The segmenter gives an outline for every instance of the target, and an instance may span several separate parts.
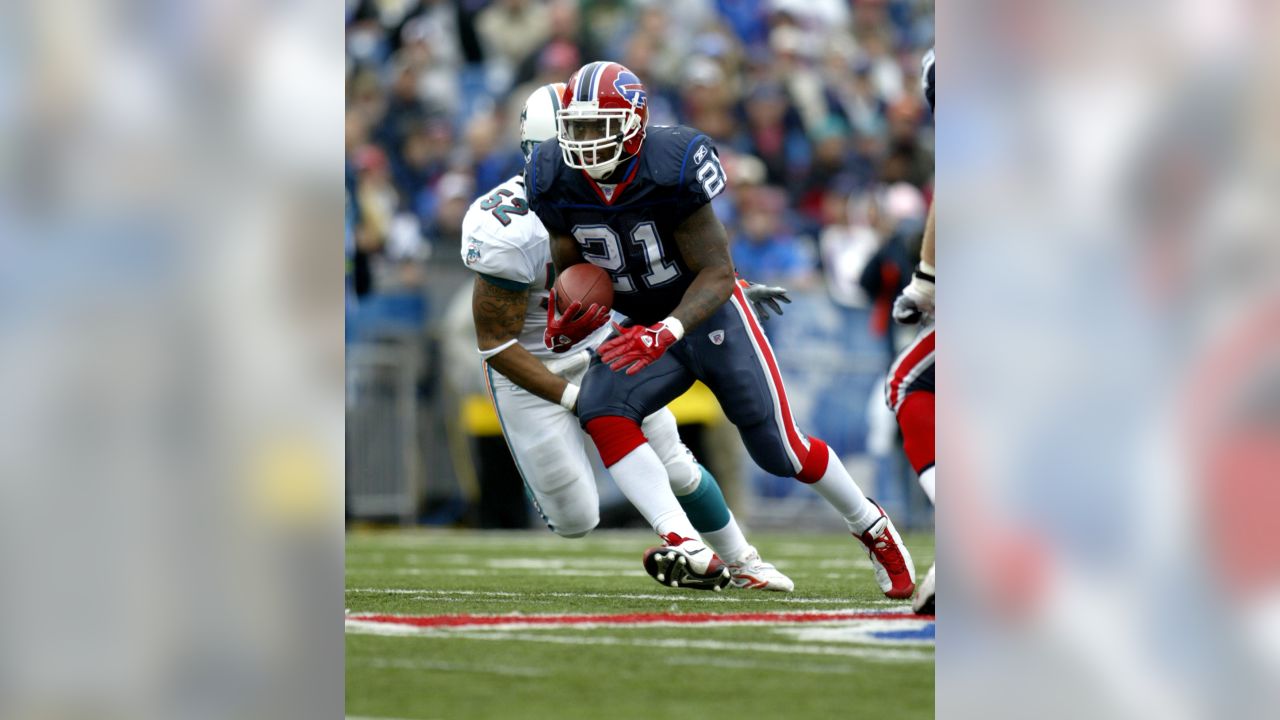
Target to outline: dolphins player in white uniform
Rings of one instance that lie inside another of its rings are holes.
[[[540,514],[555,533],[568,538],[583,537],[599,523],[597,476],[608,477],[600,462],[591,462],[596,450],[574,414],[577,391],[594,349],[609,336],[608,313],[584,313],[575,321],[560,316],[559,327],[571,326],[571,337],[581,337],[565,351],[553,352],[545,341],[554,271],[546,229],[527,205],[523,178],[516,175],[473,202],[463,221],[461,254],[465,264],[474,271],[473,309],[479,349],[505,439]],[[674,416],[665,408],[644,420],[641,428],[664,463],[677,503],[625,485],[619,488],[666,543],[645,553],[645,568],[658,582],[675,587],[721,590],[724,586],[790,592],[795,585],[748,544],[714,479],[680,441]],[[563,83],[541,87],[526,100],[521,123],[521,146],[527,159],[538,142],[557,137],[557,113]],[[778,294],[779,289],[765,289],[765,301]]]

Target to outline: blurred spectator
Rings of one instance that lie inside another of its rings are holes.
[[[788,24],[777,26],[770,34],[770,46],[773,58],[771,65],[773,76],[785,89],[804,127],[811,135],[821,130],[827,119],[827,107],[822,80],[812,63],[812,55],[820,44],[820,37]]]
[[[516,142],[503,142],[502,125],[497,114],[490,112],[475,115],[465,129],[465,153],[467,165],[473,169],[474,183],[479,191],[491,188],[523,170],[524,160]]]
[[[848,128],[838,116],[830,116],[813,135],[812,157],[800,191],[794,195],[797,209],[815,222],[821,223],[822,218],[823,195],[835,182],[837,178],[843,176],[853,162],[848,149]]]
[[[864,269],[859,282],[872,304],[871,329],[875,335],[884,337],[890,349],[889,356],[894,356],[893,339],[889,331],[892,326],[891,313],[893,300],[910,279],[910,273],[919,256],[919,244],[923,231],[927,209],[923,195],[918,189],[906,182],[899,182],[891,185],[881,186],[872,196],[866,206],[870,225],[881,240],[880,245]]]
[[[409,128],[422,122],[427,117],[427,106],[419,95],[418,70],[410,60],[408,51],[402,51],[393,62],[391,72],[392,78],[382,122],[378,135],[381,142],[390,147],[398,146],[407,133]]]
[[[355,197],[359,208],[360,222],[356,229],[356,247],[366,253],[375,253],[381,250],[389,234],[392,222],[399,206],[399,195],[391,180],[388,160],[384,151],[375,145],[364,145],[357,150],[355,157],[356,185]]]
[[[454,171],[443,176],[437,184],[436,191],[439,201],[427,230],[427,234],[433,244],[447,257],[452,257],[460,246],[462,221],[467,209],[475,197],[476,188],[474,179],[470,174]]]
[[[837,189],[833,189],[824,194],[822,206],[824,227],[819,238],[819,250],[826,284],[831,298],[842,307],[857,308],[866,307],[871,299],[861,284],[862,272],[881,246],[881,239],[872,222],[871,197],[866,193],[856,193],[849,196]]]
[[[800,125],[799,118],[782,88],[773,84],[766,84],[756,88],[747,99],[745,106],[747,126],[744,150],[758,157],[766,164],[768,183],[786,187],[791,180],[801,175],[809,155],[808,142]]]
[[[749,193],[743,195],[743,202],[740,208],[740,231],[733,239],[731,250],[736,270],[741,275],[755,282],[783,285],[797,291],[811,287],[815,282],[816,260],[809,244],[784,229],[780,221],[786,202],[785,193],[779,188],[762,187],[751,189]]]
[[[826,66],[826,77],[836,108],[854,132],[864,137],[873,137],[883,134],[887,105],[879,94],[872,80],[870,63],[863,61],[852,63],[842,53],[834,52],[828,55]]]
[[[551,34],[551,15],[545,4],[539,0],[495,0],[487,8],[479,13],[476,25],[488,56],[496,62],[503,62],[512,73],[533,53],[545,43]]]
[[[458,34],[452,15],[436,10],[431,13],[413,17],[405,23],[399,35],[404,43],[402,52],[404,60],[415,76],[418,96],[432,111],[453,115],[460,111],[459,95],[462,88],[462,79],[459,73],[461,65],[461,51],[458,41]]]
[[[439,120],[421,122],[410,129],[400,146],[401,152],[396,168],[397,185],[403,198],[410,198],[419,217],[425,221],[429,214],[429,208],[421,207],[422,193],[429,190],[446,170],[448,159],[453,147],[453,139],[451,129],[447,122]]]
[[[547,5],[548,33],[543,44],[528,56],[518,68],[512,81],[514,85],[528,84],[535,75],[554,70],[554,77],[545,82],[565,82],[572,72],[585,62],[586,52],[580,40],[578,4],[573,0],[550,0]],[[548,54],[554,47],[559,54],[554,56]],[[513,101],[520,93],[513,93],[509,99]]]

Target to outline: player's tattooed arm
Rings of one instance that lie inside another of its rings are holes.
[[[518,337],[523,329],[528,300],[528,290],[513,291],[501,288],[482,277],[477,277],[473,288],[473,308],[478,346],[481,351],[494,349]],[[518,343],[487,359],[489,365],[517,385],[538,396],[556,404],[563,395],[567,382],[546,369],[544,365]]]
[[[558,275],[571,265],[585,262],[580,250],[575,240],[570,236],[552,233],[550,241],[551,256]]]
[[[714,213],[710,204],[706,204],[683,221],[675,231],[675,240],[686,263],[697,275],[672,314],[688,330],[703,322],[728,300],[736,284],[727,233]]]

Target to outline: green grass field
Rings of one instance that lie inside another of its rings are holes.
[[[657,538],[646,532],[598,531],[580,540],[566,540],[547,532],[412,531],[356,531],[348,534],[346,566],[347,646],[346,698],[348,717],[456,720],[502,718],[570,720],[688,718],[719,716],[795,718],[925,718],[933,716],[934,664],[933,624],[901,616],[910,605],[885,599],[875,585],[862,546],[839,532],[813,534],[750,533],[761,553],[796,581],[792,595],[736,590],[717,593],[662,588],[642,571],[639,556]],[[624,618],[584,628],[581,619],[542,619],[555,624],[509,624],[532,616],[715,613],[842,613],[853,609],[882,614],[882,618],[842,618],[800,623],[793,617],[742,624],[637,625]],[[359,619],[366,614],[406,616],[485,615],[493,625],[419,627]],[[932,535],[905,536],[920,575],[933,560]]]

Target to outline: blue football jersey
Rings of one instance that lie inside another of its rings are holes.
[[[694,277],[675,242],[675,229],[690,215],[725,190],[726,178],[713,142],[698,131],[684,126],[649,126],[639,154],[622,165],[621,180],[614,185],[599,184],[582,171],[564,165],[559,144],[555,139],[540,143],[525,169],[529,205],[551,233],[574,237],[585,259],[610,273],[615,294],[613,309],[646,326],[664,319],[677,306]]]

